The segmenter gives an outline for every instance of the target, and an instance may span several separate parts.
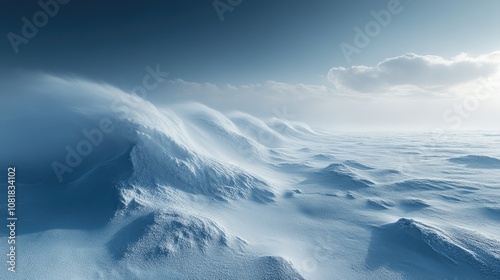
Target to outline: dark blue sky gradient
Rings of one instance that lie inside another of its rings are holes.
[[[357,64],[373,64],[385,58],[409,52],[453,56],[461,52],[477,54],[498,49],[500,40],[497,36],[499,1],[481,1],[481,5],[471,1],[418,1],[400,0],[405,10],[393,18],[392,23],[379,34],[361,54],[354,56],[349,64],[338,47],[342,41],[352,43],[355,26],[363,27],[371,18],[370,11],[383,9],[389,0],[332,1],[324,0],[245,0],[231,12],[225,13],[225,21],[220,21],[210,0],[126,1],[95,1],[73,0],[61,7],[59,13],[48,22],[28,44],[19,46],[20,52],[15,54],[7,38],[8,32],[21,33],[21,17],[25,16],[29,18],[40,9],[36,1],[2,1],[0,8],[1,13],[0,70],[4,72],[23,70],[53,72],[57,74],[73,74],[107,82],[123,87],[134,86],[144,75],[146,66],[160,64],[163,71],[170,72],[172,78],[181,78],[188,81],[237,84],[259,83],[270,80],[294,83],[320,83],[330,67]]]

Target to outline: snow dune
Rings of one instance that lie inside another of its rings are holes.
[[[476,168],[496,169],[500,169],[500,159],[492,157],[487,156],[475,155],[468,155],[466,156],[450,158],[449,161],[454,163],[467,165],[467,167]]]

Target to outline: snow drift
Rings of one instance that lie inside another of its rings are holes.
[[[467,136],[453,135],[453,144],[442,140],[433,144],[437,149],[424,153],[414,152],[416,145],[426,146],[427,136],[339,135],[316,131],[302,123],[277,118],[261,119],[244,112],[221,112],[198,103],[159,105],[126,93],[112,86],[78,79],[42,75],[13,89],[19,92],[16,110],[0,103],[0,126],[7,131],[18,131],[15,137],[0,137],[1,158],[19,168],[18,189],[19,241],[19,273],[14,276],[0,270],[1,279],[200,279],[402,279],[444,278],[496,279],[500,277],[499,227],[498,160],[494,148],[500,139],[497,134],[490,134],[481,145],[473,146]],[[460,153],[468,156],[457,157],[456,144],[463,143]],[[0,211],[5,213],[7,205],[4,200],[0,205]]]

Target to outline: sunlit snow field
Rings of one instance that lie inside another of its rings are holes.
[[[41,115],[27,104],[26,115],[18,115],[15,123],[1,117],[2,127],[25,126],[22,138],[32,138],[29,145],[18,144],[14,138],[2,138],[3,154],[18,168],[18,262],[16,275],[0,269],[0,279],[451,279],[500,279],[500,132],[412,133],[341,133],[317,131],[304,124],[282,119],[260,119],[241,112],[221,112],[197,103],[173,104],[153,104],[138,98],[125,98],[126,94],[115,88],[88,82],[50,78],[60,91],[38,92],[47,112]],[[103,141],[59,182],[51,165],[55,160],[64,164],[65,146],[74,147],[84,139],[81,129],[95,129],[103,118],[113,121],[114,131],[103,135]],[[118,99],[121,109],[111,106]],[[6,212],[6,202],[2,201],[2,213]],[[8,244],[3,234],[1,244]],[[70,90],[73,95],[60,94]]]

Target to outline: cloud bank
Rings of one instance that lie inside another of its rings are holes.
[[[335,86],[337,90],[362,93],[398,93],[402,94],[418,92],[437,93],[444,93],[453,92],[460,85],[465,85],[483,79],[487,79],[499,75],[500,65],[500,51],[474,57],[465,54],[461,54],[450,59],[432,55],[421,55],[410,53],[400,56],[386,59],[374,66],[364,66],[338,67],[331,68],[328,74],[328,78]]]

